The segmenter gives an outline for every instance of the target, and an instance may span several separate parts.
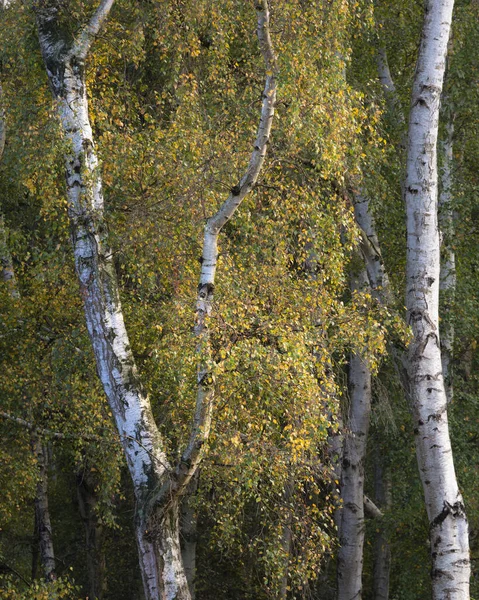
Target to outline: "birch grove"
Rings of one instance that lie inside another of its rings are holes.
[[[0,0],[0,596],[6,600],[58,599],[175,600],[361,600],[466,600],[479,594],[476,570],[479,482],[477,342],[479,335],[478,265],[479,57],[478,2],[401,0],[397,3],[205,0]]]

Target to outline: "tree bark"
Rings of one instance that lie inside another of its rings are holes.
[[[34,434],[32,437],[32,450],[34,454],[38,465],[39,477],[36,488],[35,505],[35,520],[39,544],[40,556],[40,561],[43,568],[44,576],[47,582],[55,581],[57,579],[56,572],[54,548],[48,500],[48,455],[47,450],[38,436]]]
[[[417,457],[430,527],[433,600],[469,599],[470,564],[467,520],[463,501],[457,484],[449,435],[447,412],[447,398],[444,385],[439,336],[439,314],[440,248],[437,215],[437,142],[439,109],[453,6],[453,1],[428,0],[412,96],[409,124],[405,196],[407,211],[407,280],[406,301],[408,320],[412,327],[413,337],[408,354],[409,390],[412,402],[415,427]]]
[[[373,592],[374,600],[389,600],[389,582],[390,576],[391,554],[389,542],[384,526],[379,522],[377,525],[377,531],[375,536],[374,545],[373,580]],[[391,498],[390,481],[378,446],[376,453],[374,471],[375,499],[380,508],[389,509],[391,504]]]
[[[443,375],[447,398],[449,403],[453,400],[453,365],[454,325],[452,318],[452,308],[454,303],[456,283],[455,254],[453,245],[454,233],[454,212],[452,206],[452,185],[454,116],[448,109],[447,113],[446,132],[445,139],[441,142],[442,157],[441,182],[441,190],[439,196],[439,224],[442,238],[441,251],[440,285],[441,307],[442,318],[441,323],[441,354]]]
[[[362,595],[362,575],[365,526],[364,505],[364,464],[371,406],[371,373],[366,360],[358,354],[351,354],[349,368],[349,427],[344,436],[341,481],[341,489],[342,505],[339,532],[339,544],[337,572],[337,600],[360,600]],[[368,278],[364,269],[354,277],[352,283],[352,289],[362,289],[368,285]]]
[[[198,516],[192,501],[197,491],[200,473],[198,470],[195,477],[191,480],[186,494],[182,499],[180,507],[180,522],[181,544],[182,558],[189,590],[190,592],[191,600],[195,600],[196,592],[195,586],[196,572],[196,557],[197,535]]]
[[[77,475],[77,495],[80,513],[85,529],[85,536],[87,559],[88,585],[88,598],[92,600],[102,600],[106,587],[106,582],[105,577],[106,569],[105,556],[103,547],[104,539],[104,530],[96,511],[98,499],[95,489],[95,482],[90,471],[87,467],[85,470]]]
[[[384,46],[380,45],[377,54],[377,62],[379,79],[385,96],[387,107],[393,122],[398,125],[405,125],[405,120],[401,105],[400,99],[398,95],[394,81],[391,74],[386,50]]]

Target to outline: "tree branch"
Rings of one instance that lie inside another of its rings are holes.
[[[81,60],[85,60],[88,54],[94,40],[106,19],[113,5],[114,0],[102,0],[100,4],[88,23],[81,31],[78,38],[73,45],[71,52],[74,56]]]
[[[80,435],[74,434],[69,434],[55,431],[45,428],[38,427],[33,423],[4,411],[0,411],[0,417],[15,423],[38,435],[60,440],[75,439],[81,439],[87,441],[99,441],[104,442],[109,440],[101,436],[84,434]]]
[[[239,184],[232,189],[230,194],[218,211],[206,222],[203,247],[202,262],[196,310],[195,335],[199,338],[198,351],[200,355],[204,352],[209,357],[209,334],[206,322],[211,312],[218,251],[217,246],[218,236],[222,228],[235,212],[248,192],[254,187],[264,161],[270,136],[276,98],[278,68],[270,34],[270,18],[267,0],[259,0],[257,7],[257,34],[261,51],[265,65],[266,75],[260,119],[253,151],[247,168]],[[199,464],[210,432],[214,392],[214,379],[208,359],[201,361],[198,372],[198,385],[196,407],[192,430],[189,441],[175,471],[174,484],[179,494],[183,493]]]
[[[405,126],[405,118],[395,84],[392,78],[389,66],[388,59],[385,47],[381,45],[378,49],[377,60],[379,79],[382,87],[388,108],[393,119],[400,125]]]
[[[372,518],[379,519],[383,518],[384,514],[376,505],[370,498],[365,495],[364,494],[363,499],[364,509],[366,516]]]

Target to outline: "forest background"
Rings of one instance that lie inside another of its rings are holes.
[[[399,600],[420,599],[431,596],[429,528],[416,462],[413,417],[401,383],[396,350],[405,350],[412,336],[405,322],[406,238],[404,191],[407,119],[424,14],[421,2],[272,1],[270,31],[278,68],[265,76],[277,78],[275,113],[266,156],[255,185],[221,233],[215,293],[208,329],[208,369],[216,389],[213,423],[204,455],[181,508],[183,552],[193,569],[196,598],[332,598],[336,592],[338,542],[344,475],[338,449],[351,432],[351,357],[359,357],[372,373],[372,410],[364,466],[365,492],[372,505],[366,513],[362,595],[380,599],[378,563],[387,565],[388,597]],[[118,435],[98,377],[75,274],[65,191],[64,156],[69,151],[58,120],[38,40],[35,3],[11,1],[2,7],[0,37],[2,108],[5,142],[0,168],[2,286],[0,290],[1,399],[0,556],[2,594],[7,598],[141,598],[143,593],[135,539],[135,499]],[[252,1],[117,1],[92,45],[85,73],[93,136],[100,160],[110,245],[132,350],[172,465],[186,446],[197,394],[198,338],[193,334],[204,224],[238,185],[250,159],[261,109],[265,70],[256,35],[257,15]],[[448,410],[456,469],[469,520],[472,568],[471,595],[476,596],[478,421],[477,338],[478,92],[479,4],[472,0],[455,3],[440,124],[440,193],[450,195],[443,213],[443,258],[455,260],[455,282],[442,297],[441,330],[451,342],[447,384],[454,392]],[[366,198],[375,223],[381,260],[388,275],[388,302],[361,280],[368,235],[358,221],[358,204]],[[65,35],[72,37],[94,12],[98,2],[59,2]],[[46,497],[55,557],[45,564],[45,537],[40,529]]]

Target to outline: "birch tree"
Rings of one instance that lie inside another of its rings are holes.
[[[366,357],[354,352],[350,358],[348,375],[350,408],[348,417],[348,429],[344,437],[341,480],[341,494],[342,504],[339,531],[337,598],[343,600],[362,597],[362,581],[363,551],[365,531],[364,510],[364,467],[371,406],[371,371]],[[353,278],[352,289],[363,289],[368,287],[366,270],[362,267],[360,273]]]
[[[93,42],[111,9],[114,0],[102,0],[89,21],[72,39],[62,26],[62,2],[52,0],[35,3],[40,44],[68,150],[65,155],[68,207],[76,267],[87,325],[97,363],[97,370],[112,411],[127,460],[137,502],[135,527],[145,596],[149,600],[164,599],[189,600],[190,596],[181,557],[178,520],[179,500],[198,468],[210,430],[214,391],[214,377],[209,349],[208,320],[211,312],[218,252],[218,238],[222,228],[229,221],[248,192],[254,187],[264,160],[273,118],[276,93],[276,63],[269,32],[269,12],[266,0],[257,5],[259,42],[267,73],[263,95],[260,122],[249,164],[244,175],[216,214],[206,222],[197,302],[195,332],[198,339],[199,364],[196,407],[190,439],[178,462],[172,465],[167,455],[166,445],[153,418],[150,402],[140,381],[124,323],[116,275],[105,222],[102,182],[89,119],[85,79],[85,64]]]
[[[457,484],[449,435],[447,412],[447,398],[442,370],[439,325],[440,247],[437,211],[437,145],[439,109],[453,6],[453,1],[429,0],[426,5],[424,25],[414,81],[409,119],[405,195],[407,214],[407,279],[406,300],[408,320],[414,334],[408,353],[409,392],[412,402],[415,425],[417,459],[424,492],[430,532],[433,596],[435,600],[469,598],[469,582],[470,572],[468,527],[464,504]]]

